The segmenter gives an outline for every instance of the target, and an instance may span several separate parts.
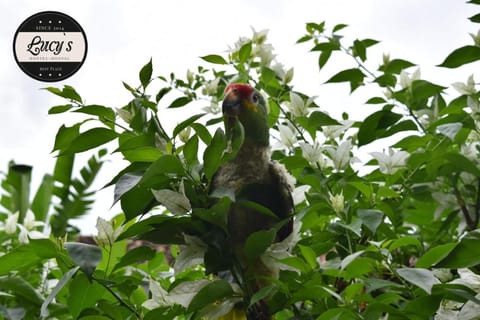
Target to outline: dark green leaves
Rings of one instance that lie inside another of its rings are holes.
[[[415,64],[409,61],[401,59],[394,59],[390,61],[380,67],[379,70],[384,72],[387,73],[396,74],[400,74],[402,70],[406,69],[415,65]]]
[[[393,112],[387,109],[384,109],[376,112],[370,115],[361,123],[358,134],[359,146],[365,145],[381,138],[387,137],[402,131],[417,130],[417,125],[410,120],[399,121],[404,117],[401,115]]]
[[[276,232],[274,228],[269,230],[264,230],[256,232],[252,234],[248,237],[244,247],[244,251],[247,258],[251,260],[255,259],[263,253],[271,244],[275,238]]]
[[[148,63],[142,67],[142,68],[139,73],[139,78],[143,88],[146,88],[148,85],[151,79],[153,70],[152,61],[152,59],[150,59]]]
[[[480,264],[480,246],[478,245],[480,240],[480,231],[472,231],[462,238],[460,242],[450,251],[446,257],[436,264],[436,267],[447,268],[467,268],[475,266]],[[450,248],[444,248],[445,252]]]
[[[207,56],[203,56],[200,58],[210,63],[217,64],[227,64],[227,62],[222,56],[218,55],[205,55]]]
[[[44,88],[46,90],[54,94],[63,98],[68,99],[74,102],[78,103],[82,103],[82,99],[81,97],[76,91],[73,87],[66,85],[62,88],[64,89],[59,89],[54,87],[50,87]]]
[[[350,84],[351,92],[352,92],[357,88],[362,85],[363,85],[364,78],[367,77],[365,75],[360,69],[356,68],[351,68],[353,69],[349,69],[341,71],[336,74],[330,78],[327,82],[328,83],[349,82]]]
[[[480,47],[476,46],[466,46],[459,48],[450,53],[447,57],[439,66],[449,68],[456,68],[461,66],[475,61],[480,60]]]
[[[80,243],[65,243],[65,248],[72,259],[89,278],[91,278],[97,266],[102,259],[102,253],[100,248],[96,246]]]
[[[217,129],[213,138],[210,145],[208,145],[204,153],[203,159],[204,161],[204,173],[208,180],[212,180],[211,179],[218,168],[220,166],[224,150],[226,149],[226,145],[227,141],[224,133],[221,129]]]
[[[193,298],[188,306],[188,311],[190,312],[195,311],[204,307],[208,305],[222,300],[230,297],[234,294],[233,290],[231,286],[227,281],[223,280],[217,280],[212,282],[211,282],[202,288]]]

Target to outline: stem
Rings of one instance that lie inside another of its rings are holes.
[[[453,192],[456,198],[458,204],[465,218],[467,225],[467,229],[471,231],[475,229],[476,225],[475,221],[473,220],[472,219],[468,209],[465,203],[465,201],[459,190],[457,186],[458,179],[458,175],[456,175],[453,180]]]
[[[122,299],[122,297],[112,290],[109,286],[105,284],[100,281],[96,281],[100,284],[108,291],[112,294],[115,299],[123,306],[129,310],[135,315],[137,319],[141,319],[143,318],[141,314],[138,313],[135,309]]]
[[[477,224],[478,225],[480,218],[480,178],[478,178],[477,183],[477,196],[475,205],[474,218],[474,227],[476,228]]]

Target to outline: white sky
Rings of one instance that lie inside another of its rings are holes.
[[[188,68],[194,68],[202,61],[197,57],[212,53],[221,53],[241,36],[251,36],[251,26],[257,30],[270,29],[269,41],[273,44],[278,61],[289,67],[295,67],[294,83],[299,91],[319,97],[318,102],[323,109],[334,114],[346,112],[354,115],[354,120],[361,120],[370,109],[362,104],[371,93],[359,90],[350,97],[348,85],[320,85],[344,65],[335,65],[319,74],[317,64],[317,54],[309,53],[307,45],[295,45],[296,40],[304,34],[305,23],[327,21],[327,27],[343,22],[350,26],[342,32],[347,39],[370,38],[382,41],[368,53],[374,70],[379,66],[383,53],[390,53],[391,57],[407,59],[421,66],[422,78],[444,85],[457,81],[465,81],[479,64],[466,65],[458,70],[445,70],[435,67],[454,49],[473,42],[468,33],[476,33],[479,27],[466,19],[478,12],[478,7],[458,0],[292,0],[241,0],[234,2],[217,0],[195,1],[125,1],[103,0],[62,1],[44,0],[0,0],[0,171],[6,170],[9,159],[34,166],[34,184],[35,190],[43,174],[52,171],[54,160],[50,153],[57,128],[66,121],[71,123],[72,118],[63,116],[47,116],[48,108],[64,102],[40,88],[52,85],[60,87],[66,84],[73,85],[87,102],[119,108],[131,98],[123,88],[121,81],[137,85],[138,69],[152,57],[154,65],[154,75],[174,73],[183,76]],[[23,20],[35,13],[47,10],[60,11],[70,15],[82,25],[88,38],[88,53],[86,62],[74,76],[62,82],[52,84],[39,82],[24,75],[15,63],[12,50],[12,42],[15,31]],[[96,194],[102,199],[87,218],[76,223],[86,234],[93,233],[97,216],[109,217],[116,213],[109,211],[113,190],[107,189]],[[110,164],[99,177],[99,185],[104,185],[119,167],[115,164]]]

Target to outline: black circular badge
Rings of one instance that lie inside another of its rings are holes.
[[[63,80],[71,76],[78,71],[85,60],[87,53],[87,41],[85,33],[79,24],[71,17],[63,13],[52,11],[48,11],[38,13],[26,19],[17,30],[14,38],[13,45],[14,55],[18,65],[26,74],[35,79],[40,81],[51,82]]]

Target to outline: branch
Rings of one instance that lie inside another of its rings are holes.
[[[468,230],[474,230],[476,226],[476,222],[471,218],[469,211],[465,203],[465,201],[456,185],[456,179],[457,181],[456,177],[455,180],[453,188],[453,192],[456,198],[458,204],[465,218],[467,225]]]

